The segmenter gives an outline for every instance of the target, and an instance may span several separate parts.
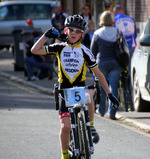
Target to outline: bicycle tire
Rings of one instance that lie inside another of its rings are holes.
[[[77,116],[78,120],[77,118],[78,122],[78,132],[79,144],[80,154],[80,158],[78,159],[91,159],[90,148],[89,150],[89,145],[88,141],[87,136],[85,125],[85,124],[82,113],[78,113],[78,118]]]
[[[56,55],[53,60],[53,71],[54,71],[57,76],[58,74],[58,61]]]
[[[124,83],[123,84],[121,80],[121,90],[120,88],[121,92],[120,90],[122,96],[121,101],[123,105],[123,109],[127,112],[130,111],[134,111],[133,105],[131,92],[130,91],[128,87],[127,89],[127,87]]]

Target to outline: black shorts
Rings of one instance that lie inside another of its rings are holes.
[[[63,113],[64,112],[68,112],[68,108],[66,107],[64,97],[64,93],[62,92],[60,97],[59,98],[59,114]],[[70,88],[75,87],[73,86],[78,86],[82,87],[85,86],[85,82],[84,81],[77,84],[68,84],[64,83],[59,85],[59,89]]]

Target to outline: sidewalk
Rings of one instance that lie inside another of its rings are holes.
[[[16,82],[29,86],[38,90],[46,94],[53,95],[53,87],[55,83],[58,83],[57,80],[55,73],[53,73],[54,77],[52,80],[45,79],[43,80],[29,81],[25,81],[24,79],[24,75],[23,71],[14,71],[13,61],[11,53],[5,52],[0,52],[0,76]],[[145,130],[150,131],[150,112],[141,113],[133,112],[125,112],[120,109],[119,110],[117,113],[117,118],[121,118],[119,119],[128,123],[128,124],[131,123],[137,126],[142,129],[147,129]],[[86,83],[87,85],[91,85],[93,82],[93,81],[92,77],[87,77]]]

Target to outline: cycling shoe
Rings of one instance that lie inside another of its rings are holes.
[[[91,126],[91,131],[93,142],[94,143],[98,143],[100,138],[98,132],[97,134],[96,130],[94,126]]]

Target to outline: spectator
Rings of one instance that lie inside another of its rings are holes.
[[[32,19],[27,19],[25,25],[25,27],[29,27],[29,28],[33,29],[34,25]],[[14,44],[11,44],[12,52],[13,58],[14,56]],[[26,73],[25,74],[26,76]]]
[[[123,8],[119,6],[118,6],[116,7],[115,7],[113,11],[114,11],[114,15],[115,15],[114,17],[115,21],[115,25],[118,30],[122,32],[127,42],[129,48],[130,54],[130,59],[132,58],[133,52],[135,48],[136,44],[137,33],[136,24],[133,18],[130,17],[124,14],[125,13]],[[129,73],[130,71],[130,64],[129,66]]]
[[[87,30],[83,39],[83,44],[88,48],[90,48],[91,41],[95,30],[95,26],[93,21],[89,21],[88,26],[88,30]]]
[[[94,23],[94,19],[91,13],[91,11],[90,4],[86,3],[85,3],[82,8],[82,12],[81,16],[89,23],[89,21],[93,21]]]
[[[113,26],[115,22],[112,13],[109,11],[104,11],[101,16],[100,19],[100,24],[102,27],[94,32],[94,34],[91,43],[91,50],[96,58],[97,54],[100,54],[99,59],[99,67],[100,71],[104,74],[105,78],[108,80],[110,89],[115,96],[117,97],[118,95],[118,87],[120,76],[121,71],[122,73],[122,69],[121,67],[117,61],[115,57],[115,46],[117,38],[117,29],[114,27]],[[101,116],[104,116],[105,115],[106,107],[106,93],[105,93],[103,88],[101,86],[100,88],[101,92],[101,96],[100,105],[98,109],[99,112]],[[112,108],[112,103],[110,100],[108,103],[108,114],[111,120],[116,120],[115,113],[116,115],[116,110]]]
[[[27,19],[26,22],[26,26],[31,28],[32,30],[34,26],[32,19]]]
[[[111,11],[112,10],[112,6],[110,1],[106,0],[104,2],[104,6],[105,10],[103,11]],[[99,25],[100,21],[100,17],[102,13],[101,12],[98,16],[97,25],[97,29],[102,26]]]
[[[64,23],[67,16],[67,14],[62,11],[62,7],[60,6],[55,6],[54,11],[53,9],[54,12],[52,16],[52,23],[53,27],[54,27],[61,33],[63,33],[64,27]]]
[[[26,46],[26,56],[24,60],[25,68],[25,77],[27,74],[27,78],[26,76],[25,80],[36,80],[35,72],[34,70],[35,68],[38,69],[38,73],[37,76],[39,79],[43,79],[44,78],[49,77],[49,79],[52,79],[52,64],[51,57],[49,56],[45,56],[35,55],[30,52],[31,48],[35,42],[39,37],[41,34],[41,33],[37,31],[33,31],[31,36],[31,40],[27,41]]]

